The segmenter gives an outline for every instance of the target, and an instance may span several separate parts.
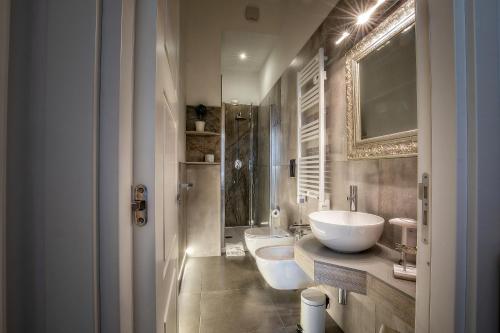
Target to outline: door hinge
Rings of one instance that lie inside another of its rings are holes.
[[[422,202],[422,225],[427,226],[429,222],[429,190],[430,178],[428,173],[423,173],[422,176],[422,182],[418,184],[418,196],[419,198]]]
[[[132,188],[132,200],[131,207],[132,207],[134,223],[139,226],[144,226],[147,222],[147,189],[145,185],[140,184]]]

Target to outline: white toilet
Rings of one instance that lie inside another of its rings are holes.
[[[298,265],[294,258],[294,245],[283,245],[281,246],[274,246],[262,247],[256,250],[255,255],[257,265],[260,272],[266,281],[272,288],[282,290],[292,290],[305,288],[311,285],[312,281]]]
[[[255,253],[257,249],[267,246],[284,245],[294,245],[294,237],[287,231],[280,229],[273,229],[272,235],[269,227],[257,227],[245,230],[244,235],[246,246],[253,257],[255,257]]]

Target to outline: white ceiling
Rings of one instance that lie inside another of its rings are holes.
[[[276,43],[278,37],[274,35],[249,32],[227,31],[223,33],[222,39],[221,60],[221,65],[222,73],[229,71],[260,72],[260,71]],[[248,57],[244,60],[240,59],[240,53],[245,53]]]

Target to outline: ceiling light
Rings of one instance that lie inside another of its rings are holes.
[[[345,38],[349,36],[349,33],[346,31],[344,31],[341,36],[335,43],[337,45],[341,43]]]
[[[365,12],[361,14],[357,17],[357,24],[363,24],[369,21],[369,20],[371,16],[375,11],[385,0],[377,0],[376,4],[374,5]]]
[[[247,54],[243,52],[239,54],[239,58],[242,60],[248,59],[247,58]]]

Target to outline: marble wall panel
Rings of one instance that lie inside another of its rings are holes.
[[[257,174],[255,193],[256,194],[255,209],[256,223],[259,224],[263,222],[268,222],[270,214],[269,203],[269,177],[270,171],[268,165],[257,165],[255,170]]]
[[[272,97],[275,93],[274,88],[273,91],[265,97],[259,106],[259,111],[257,127],[257,154],[255,167],[256,177],[256,181],[255,194],[256,192],[255,209],[256,223],[267,222],[269,221],[270,208],[270,190],[271,186],[270,157],[270,112],[272,101]]]
[[[284,169],[291,158],[296,158],[297,150],[296,136],[297,130],[297,108],[296,79],[297,73],[316,53],[320,47],[324,47],[328,61],[326,66],[327,78],[325,85],[325,96],[327,139],[327,186],[330,196],[332,209],[349,210],[347,198],[350,185],[358,185],[358,210],[379,215],[387,219],[395,217],[416,217],[417,209],[417,158],[400,158],[373,160],[361,160],[355,161],[347,159],[346,131],[345,64],[345,53],[369,31],[363,31],[341,45],[335,45],[337,34],[331,32],[339,30],[346,21],[346,11],[353,2],[341,1],[334,9],[311,37],[264,100],[264,104],[269,105],[280,92],[280,137],[285,138],[280,144],[281,150],[279,163]],[[278,182],[278,198],[280,207],[286,207],[286,218],[289,224],[301,219],[307,223],[307,213],[318,209],[318,203],[311,199],[300,208],[296,203],[296,196],[289,193],[296,193],[296,180],[289,177],[287,173],[281,171]],[[395,243],[400,241],[400,230],[387,222],[380,242],[395,249]],[[410,233],[409,238],[412,243],[416,238],[415,233]],[[363,5],[367,1],[357,0],[357,6]],[[389,15],[397,6],[385,14]],[[375,19],[382,20],[383,16]]]
[[[220,136],[195,136],[187,135],[186,138],[186,161],[193,162],[205,162],[205,154],[214,154],[214,158],[215,162],[220,162],[221,158],[220,149]]]
[[[387,220],[383,235],[380,242],[391,247],[394,243],[401,241],[401,228],[394,226],[388,225],[388,220],[397,217],[405,217],[417,219],[417,185],[418,181],[417,164],[417,156],[412,158],[390,159],[383,159],[379,161],[379,205],[378,214]],[[408,241],[410,245],[416,245],[416,230],[408,232]]]

